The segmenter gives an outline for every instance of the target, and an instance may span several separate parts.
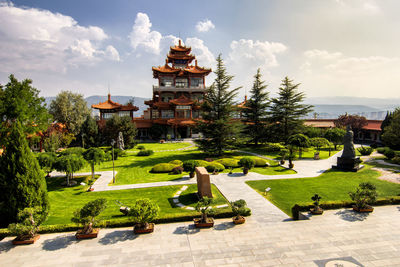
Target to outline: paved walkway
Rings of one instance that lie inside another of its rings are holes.
[[[244,225],[234,226],[229,219],[217,220],[213,229],[194,229],[191,222],[156,225],[155,233],[144,235],[134,235],[132,228],[102,229],[97,239],[76,241],[72,233],[43,234],[34,245],[15,247],[11,245],[11,236],[0,241],[0,266],[61,266],[65,267],[104,266],[166,266],[297,266],[324,266],[329,259],[339,258],[348,262],[335,265],[332,261],[330,266],[352,266],[349,261],[360,263],[364,266],[400,266],[400,206],[385,206],[376,208],[372,214],[359,214],[349,210],[335,210],[325,211],[324,215],[311,217],[311,220],[278,222],[274,224],[261,224],[250,217]]]

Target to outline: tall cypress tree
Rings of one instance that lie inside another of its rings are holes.
[[[386,127],[390,125],[393,117],[393,113],[388,111],[387,112],[387,113],[384,119],[381,124],[381,135],[383,135]]]
[[[27,140],[20,122],[17,120],[11,124],[10,133],[7,137],[4,154],[0,158],[0,222],[1,226],[5,226],[12,222],[16,222],[18,212],[27,207],[41,206],[43,210],[43,214],[47,214],[49,207],[49,203],[46,184],[45,177],[41,170],[37,160],[29,148]]]
[[[234,100],[240,87],[230,90],[229,89],[233,76],[227,74],[226,69],[220,54],[217,59],[217,68],[215,72],[216,77],[215,80],[207,92],[202,107],[202,120],[198,120],[197,124],[197,128],[202,134],[202,138],[197,141],[200,149],[208,153],[216,155],[222,155],[223,152],[236,146],[239,136],[241,128],[240,123],[233,120],[234,106]]]
[[[250,92],[251,94],[250,99],[245,103],[245,107],[243,110],[244,122],[246,123],[245,130],[246,135],[251,137],[250,141],[256,145],[258,145],[259,141],[265,136],[265,123],[268,113],[269,101],[268,94],[270,93],[265,91],[267,85],[263,84],[266,82],[261,80],[262,76],[259,69],[254,77],[254,81],[253,86]]]
[[[278,97],[270,99],[272,103],[270,110],[271,119],[274,124],[274,130],[277,141],[282,141],[286,142],[288,139],[288,137],[300,131],[303,121],[300,119],[305,116],[312,111],[313,106],[309,105],[302,104],[305,97],[304,92],[298,92],[297,90],[300,84],[293,84],[293,80],[291,80],[287,77],[285,77],[281,84],[281,87],[279,88]]]

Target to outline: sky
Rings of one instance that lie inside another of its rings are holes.
[[[152,98],[152,85],[157,83],[153,78],[151,67],[163,65],[170,46],[176,44],[179,38],[190,48],[198,60],[198,65],[214,69],[216,57],[221,54],[229,74],[234,76],[231,88],[241,87],[239,97],[249,94],[256,71],[259,67],[271,96],[276,95],[282,79],[287,75],[295,83],[301,83],[299,88],[307,97],[358,96],[377,98],[400,98],[400,19],[398,15],[400,0],[296,0],[242,1],[236,0],[170,1],[104,0],[66,1],[46,0],[0,1],[0,84],[6,84],[11,73],[19,79],[33,79],[33,86],[40,90],[42,96],[55,96],[64,89],[87,96],[94,95],[106,95],[109,87],[112,95],[123,95]],[[210,85],[215,77],[212,73],[206,79],[206,84]]]

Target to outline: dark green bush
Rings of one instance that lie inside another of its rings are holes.
[[[160,163],[153,166],[153,168],[151,170],[152,173],[168,173],[172,171],[172,170],[177,166],[169,163]]]
[[[239,162],[239,160],[231,158],[223,158],[215,161],[223,165],[224,165],[225,168],[231,168],[229,167],[235,168],[240,167]]]
[[[370,155],[373,151],[374,149],[371,147],[367,147],[361,146],[361,147],[357,149],[360,153],[361,155],[365,156]]]
[[[388,150],[385,150],[384,154],[386,158],[391,159],[393,159],[396,155],[395,151],[391,149],[386,149]]]
[[[85,150],[84,148],[80,147],[71,147],[69,148],[68,148],[64,150],[59,154],[64,155],[69,155],[71,154],[82,155]]]
[[[172,169],[172,173],[175,174],[180,174],[184,171],[183,167],[179,166],[174,165],[176,166]]]
[[[261,158],[253,158],[253,159],[255,163],[255,165],[253,166],[258,167],[264,167],[268,166],[268,164],[266,160]]]
[[[391,149],[388,147],[379,147],[378,149],[377,147],[377,152],[381,154],[383,154],[387,151]]]
[[[217,162],[210,162],[207,166],[207,168],[206,166],[207,171],[211,173],[215,171],[216,172],[220,172],[224,170],[226,168],[223,165]]]
[[[136,147],[138,148],[136,149],[141,150],[145,150],[145,147],[142,145],[140,145]]]
[[[149,156],[155,153],[154,152],[153,150],[140,150],[137,154],[137,156]]]
[[[280,150],[285,148],[285,146],[279,143],[266,143],[264,147],[265,151],[268,152],[279,152]]]
[[[392,163],[397,164],[399,164],[400,166],[400,157],[399,156],[395,156],[392,160]]]
[[[210,163],[204,160],[195,160],[197,163],[199,168],[200,167],[205,167]]]
[[[249,157],[244,157],[240,159],[239,164],[241,166],[244,168],[250,169],[254,167],[255,166],[255,162],[253,158]]]
[[[169,163],[174,165],[181,166],[183,165],[183,162],[180,160],[172,160],[174,161],[170,161]]]
[[[200,166],[199,165],[199,163],[195,160],[188,160],[184,162],[183,161],[183,165],[184,171],[189,172],[194,172],[196,167]]]

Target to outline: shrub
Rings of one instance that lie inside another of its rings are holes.
[[[107,207],[106,204],[107,200],[104,198],[100,198],[89,202],[82,207],[82,208],[75,211],[74,214],[73,218],[71,218],[71,221],[77,223],[82,224],[84,228],[81,230],[82,234],[88,234],[92,232],[94,224],[97,222],[96,217]]]
[[[115,148],[114,151],[114,158],[115,160],[119,158],[117,157],[126,156],[127,154],[125,150],[118,149],[120,148]]]
[[[152,173],[168,173],[172,171],[176,166],[172,164],[168,163],[160,163],[153,166],[153,168],[151,170]]]
[[[184,162],[183,163],[183,167],[184,171],[191,173],[192,173],[196,170],[194,169],[199,166],[199,165],[198,161],[194,160],[188,160]]]
[[[229,167],[236,168],[240,166],[239,164],[239,160],[231,158],[223,158],[215,161],[223,165],[224,165],[225,168],[231,168]]]
[[[377,196],[376,187],[372,184],[368,182],[364,182],[366,183],[360,183],[358,188],[357,188],[355,192],[349,192],[349,195],[352,200],[355,201],[357,208],[361,209],[367,207],[369,203],[370,204],[376,201]]]
[[[383,154],[387,151],[391,149],[388,147],[379,147],[378,149],[377,147],[377,152],[381,154]]]
[[[285,148],[282,144],[278,143],[266,143],[265,147],[265,151],[268,152],[279,152],[280,150]]]
[[[396,154],[392,149],[389,149],[385,150],[384,155],[387,157],[385,158],[391,159],[395,157],[396,155]]]
[[[169,163],[174,165],[181,166],[183,165],[183,162],[180,160],[172,160],[174,161],[170,161]]]
[[[175,174],[180,174],[184,171],[183,167],[174,165],[175,166],[172,170],[172,173]]]
[[[214,211],[211,209],[211,205],[213,201],[213,199],[205,196],[199,201],[198,202],[195,208],[197,209],[195,210],[201,213],[201,222],[206,223],[208,218],[208,215],[212,215]]]
[[[264,167],[268,166],[268,164],[266,160],[261,158],[253,158],[253,159],[255,163],[255,165],[253,166],[258,167]]]
[[[361,147],[357,149],[360,153],[361,155],[365,156],[370,155],[373,151],[374,149],[371,147],[367,147],[361,146]]]
[[[26,208],[19,212],[17,216],[19,223],[14,223],[9,225],[8,228],[12,235],[16,235],[18,240],[21,240],[33,238],[37,232],[40,224],[46,219],[47,213],[43,213],[43,209],[39,207],[32,208]]]
[[[71,147],[69,148],[68,148],[64,150],[59,154],[64,155],[72,155],[70,154],[82,155],[85,150],[84,148],[80,147]]]
[[[241,158],[239,162],[240,166],[241,166],[246,169],[250,169],[254,167],[255,163],[255,162],[252,158],[248,157],[245,157]]]
[[[207,171],[212,173],[212,172],[216,171],[214,172],[220,172],[224,170],[226,168],[223,165],[217,162],[213,162],[209,163],[206,167]]]
[[[247,204],[245,200],[241,199],[233,202],[230,202],[230,204],[233,214],[237,217],[235,218],[240,219],[241,216],[249,216],[251,215],[251,211],[247,206]]]
[[[395,156],[392,160],[392,163],[400,165],[400,157],[399,156]]]
[[[134,223],[139,225],[137,226],[141,227],[145,227],[157,217],[159,213],[159,206],[148,199],[138,199],[133,205],[128,208],[130,208],[128,214],[128,216],[132,217]]]
[[[374,149],[378,148],[378,144],[375,142],[371,144],[370,147]]]
[[[137,156],[149,156],[155,153],[154,152],[153,150],[140,150],[137,154]]]
[[[198,166],[195,167],[205,167],[210,163],[204,160],[195,160],[196,163],[197,161]]]
[[[136,147],[138,148],[136,149],[141,150],[145,150],[145,147],[142,145],[140,145]]]
[[[109,151],[105,153],[105,161],[111,161],[112,159],[112,153],[113,152]]]

